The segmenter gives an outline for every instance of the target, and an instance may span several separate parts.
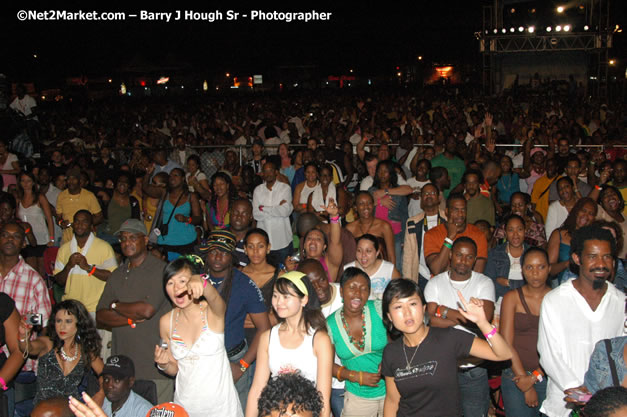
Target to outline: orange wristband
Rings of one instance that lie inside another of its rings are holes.
[[[248,369],[250,365],[243,359],[240,359],[239,362],[240,365],[245,368]]]
[[[341,373],[342,369],[346,368],[344,366],[340,366],[340,368],[339,368],[337,373],[336,378],[338,381],[342,381],[341,377]]]
[[[435,313],[435,317],[440,318],[441,316],[441,308],[438,304],[438,306]]]
[[[89,276],[93,275],[97,268],[96,265],[94,265],[90,272],[88,274]]]
[[[27,228],[24,233],[27,234],[31,232],[31,228]]]
[[[128,317],[127,322],[131,328],[135,328],[136,326],[136,325],[133,321],[133,320],[129,318]]]

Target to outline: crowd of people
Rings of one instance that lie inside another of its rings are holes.
[[[238,98],[231,102],[191,99],[184,104],[157,99],[92,103],[84,109],[29,108],[39,119],[40,158],[21,158],[0,140],[0,318],[3,324],[0,381],[9,416],[24,417],[52,409],[71,410],[79,416],[141,416],[157,404],[174,402],[191,417],[295,415],[334,416],[523,416],[613,415],[606,410],[626,412],[625,383],[627,215],[627,148],[627,126],[621,108],[560,97],[508,97],[476,99],[379,93],[368,96],[268,97]]]

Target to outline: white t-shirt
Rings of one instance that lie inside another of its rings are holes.
[[[383,259],[378,270],[370,276],[371,288],[369,299],[372,300],[381,300],[385,289],[391,280],[394,269],[394,264]],[[356,261],[345,264],[344,269],[351,267],[355,267],[362,269]]]
[[[35,99],[29,95],[27,94],[20,100],[17,96],[10,105],[10,108],[15,110],[20,113],[21,113],[25,116],[29,116],[33,113],[32,110],[33,108],[37,107],[37,103]],[[38,120],[36,116],[32,119]]]
[[[420,205],[421,201],[420,199],[414,200],[408,196],[409,203],[408,206],[408,217],[412,217],[423,212],[423,210]],[[418,190],[422,188],[426,184],[430,182],[429,180],[425,181],[419,181],[414,177],[407,180],[407,185],[411,186],[413,190]]]
[[[509,258],[510,264],[508,279],[511,280],[523,280],[521,262],[521,257],[515,258],[508,252],[507,254]]]
[[[568,216],[568,211],[565,206],[562,205],[558,199],[549,205],[549,206],[545,224],[545,227],[547,239],[549,239],[553,231],[561,226]]]

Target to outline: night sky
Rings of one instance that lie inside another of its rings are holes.
[[[466,1],[417,1],[412,9],[408,3],[393,2],[329,3],[328,7],[320,1],[299,4],[283,2],[281,6],[268,6],[266,1],[260,1],[249,6],[242,2],[185,4],[171,1],[161,8],[156,1],[147,7],[127,6],[108,6],[98,1],[96,10],[135,13],[142,9],[157,12],[178,10],[212,11],[218,9],[225,13],[231,9],[245,14],[254,9],[305,12],[313,9],[333,13],[331,20],[307,23],[255,22],[243,18],[237,21],[205,22],[149,22],[131,19],[121,22],[21,22],[16,18],[19,10],[35,10],[64,9],[69,11],[92,10],[92,6],[79,3],[40,7],[24,5],[22,1],[16,6],[3,5],[1,29],[0,70],[12,79],[48,81],[61,77],[82,75],[105,76],[130,62],[144,62],[159,66],[187,63],[195,70],[216,73],[225,71],[261,73],[279,65],[314,64],[326,73],[346,73],[350,67],[358,74],[373,75],[388,73],[396,66],[415,62],[417,56],[422,55],[426,62],[450,62],[480,64],[478,44],[472,33],[481,29],[481,4],[491,4],[488,0]]]

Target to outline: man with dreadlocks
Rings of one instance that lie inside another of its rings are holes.
[[[242,408],[246,407],[248,392],[252,383],[254,371],[249,366],[255,361],[260,335],[270,327],[269,317],[262,293],[253,281],[247,276],[234,267],[234,252],[236,243],[234,234],[227,230],[215,230],[209,235],[206,262],[206,271],[212,284],[216,287],[227,304],[225,322],[225,344],[233,376],[238,393]],[[249,346],[245,338],[244,323],[247,313],[257,330],[256,335]]]

